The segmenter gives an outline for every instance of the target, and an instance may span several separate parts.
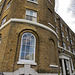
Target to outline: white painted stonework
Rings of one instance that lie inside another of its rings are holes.
[[[32,75],[57,75],[59,74],[49,73],[38,73],[32,68],[30,68],[30,65],[24,65],[24,67],[20,68],[17,70],[13,72],[3,72],[4,75],[21,75],[22,74],[27,75],[31,74]]]

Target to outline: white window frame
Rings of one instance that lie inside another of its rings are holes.
[[[27,16],[31,16],[32,15],[26,13],[28,12],[26,11],[31,11],[36,12],[36,17],[35,15],[36,21],[34,21],[32,22],[37,22],[37,11],[32,10],[28,9],[26,9],[25,19],[26,19],[27,21],[26,16],[29,15]],[[30,21],[32,20],[28,20],[29,21]],[[32,17],[34,17],[33,15]]]
[[[21,38],[21,42],[20,49],[19,58],[19,62],[23,62],[31,64],[31,63],[35,63],[35,54],[36,42],[36,37],[31,33],[34,37],[35,38],[34,51],[34,60],[25,60],[20,58],[21,56],[22,47],[23,41],[23,35],[27,33],[25,33],[24,33]],[[28,33],[30,32],[26,32]]]
[[[33,3],[38,4],[38,0],[37,1],[33,0],[35,1],[30,0],[26,0]]]

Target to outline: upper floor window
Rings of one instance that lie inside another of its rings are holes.
[[[66,45],[64,41],[63,44],[63,46],[66,50]]]
[[[26,15],[25,19],[28,20],[36,22],[37,20],[37,12],[32,10],[27,9],[26,11]]]
[[[37,0],[26,0],[32,2],[37,3]]]
[[[28,33],[25,33],[22,35],[21,42],[20,55],[19,60],[22,60],[25,61],[23,60],[28,61],[35,61],[35,48],[36,40],[35,36],[31,33],[27,32]]]
[[[6,18],[5,16],[2,20],[1,26],[6,22]]]
[[[62,35],[62,37],[64,37],[64,33],[65,32],[61,31]]]
[[[68,42],[69,40],[69,39],[67,35],[66,38]]]
[[[9,1],[7,5],[6,11],[9,7],[11,2],[12,1]]]
[[[65,30],[67,33],[67,28],[65,26]]]
[[[68,50],[70,51],[70,46],[68,46]]]
[[[60,26],[63,27],[62,21],[61,23],[60,21]]]
[[[73,44],[73,41],[71,39],[71,44]]]

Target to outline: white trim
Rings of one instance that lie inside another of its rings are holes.
[[[60,59],[63,59],[70,60],[71,56],[64,53],[60,53],[59,56]]]
[[[62,52],[64,50],[74,55],[75,55],[75,54],[68,50],[64,48],[59,45],[59,40],[58,42],[58,46],[61,50],[62,48]]]
[[[0,27],[0,30],[3,28],[11,22],[20,22],[32,24],[37,26],[41,27],[50,31],[54,34],[55,34],[55,35],[58,39],[58,36],[56,32],[47,26],[39,23],[26,20],[25,19],[21,19],[11,18],[11,19],[7,21],[4,25]]]
[[[48,23],[49,25],[55,29],[55,27],[50,23]]]
[[[9,20],[0,27],[0,31],[2,29],[9,24],[12,20],[11,18],[10,20]]]
[[[32,61],[18,61],[17,64],[21,64],[32,65],[36,65],[38,64]]]
[[[60,49],[64,50],[72,54],[74,54],[72,52],[60,46],[57,47],[62,48]]]
[[[50,67],[58,68],[58,65],[50,65]]]

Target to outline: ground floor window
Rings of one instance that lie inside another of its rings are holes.
[[[35,48],[36,40],[35,36],[31,33],[27,32],[28,33],[24,33],[22,36],[21,40],[21,44],[20,53],[19,60],[26,61],[35,61]]]

